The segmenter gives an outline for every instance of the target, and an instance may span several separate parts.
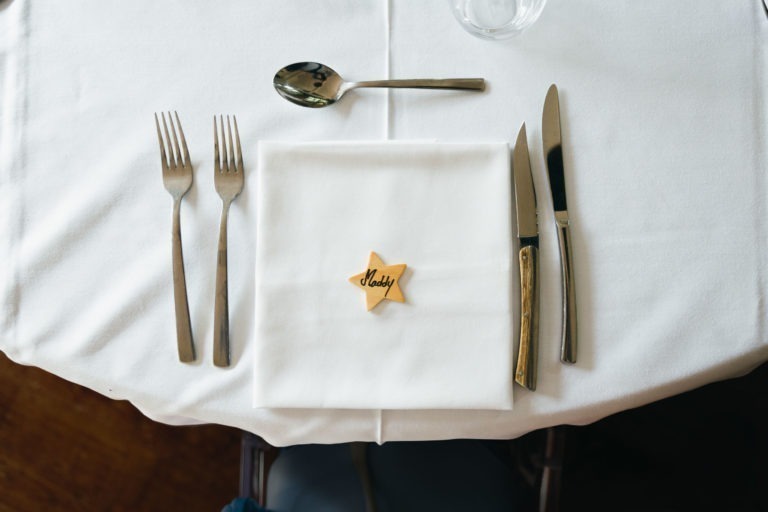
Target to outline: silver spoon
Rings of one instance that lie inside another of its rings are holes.
[[[313,62],[301,62],[289,65],[277,72],[273,80],[273,84],[278,93],[289,101],[302,106],[316,108],[326,107],[336,102],[347,92],[355,88],[373,87],[474,90],[484,91],[486,82],[481,78],[453,79],[430,79],[386,80],[355,82],[346,82],[332,69],[322,64]]]

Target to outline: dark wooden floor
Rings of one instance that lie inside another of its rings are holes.
[[[0,512],[65,511],[217,511],[237,496],[241,432],[221,426],[171,427],[152,422],[127,403],[114,401],[37,369],[15,365],[0,352]],[[745,377],[717,383],[633,410],[625,411],[585,427],[558,427],[566,432],[561,510],[742,511],[768,510],[768,393],[768,363]],[[538,449],[540,433],[532,433],[514,443]]]
[[[146,418],[127,402],[114,401],[38,369],[15,364],[0,352],[0,512],[65,511],[217,511],[237,496],[241,432],[235,429],[218,426],[173,427],[156,423]]]

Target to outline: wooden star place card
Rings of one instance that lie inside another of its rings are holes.
[[[370,311],[377,305],[384,300],[390,300],[398,302],[405,302],[403,294],[398,282],[406,269],[406,264],[386,265],[375,252],[370,252],[367,270],[349,278],[349,281],[365,291],[366,303],[367,310]]]

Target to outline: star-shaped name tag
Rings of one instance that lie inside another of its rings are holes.
[[[366,305],[368,312],[382,301],[386,299],[398,302],[406,302],[399,285],[399,280],[406,268],[406,264],[386,265],[375,252],[371,252],[369,257],[368,268],[363,272],[349,278],[349,281],[364,290],[366,295]]]

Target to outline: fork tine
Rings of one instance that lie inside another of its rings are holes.
[[[220,162],[219,144],[218,129],[216,117],[214,114],[213,119],[213,124],[214,146],[214,167],[215,173],[219,173],[221,171]]]
[[[233,172],[236,170],[235,163],[234,147],[230,119],[229,115],[227,115],[228,142],[228,151],[229,149],[228,158],[228,171]]]
[[[236,172],[243,172],[243,162],[241,146],[238,127],[236,119],[236,116],[233,115],[233,120],[234,126],[236,149],[237,155]]]
[[[237,116],[232,115],[232,122],[235,126],[235,140],[234,138],[235,146],[236,160],[232,163],[235,167],[235,172],[243,172],[243,149],[240,145],[240,132],[237,128]]]
[[[219,114],[219,133],[221,149],[221,171],[225,174],[228,170],[229,165],[228,158],[227,141],[226,132],[223,115]]]
[[[168,162],[165,148],[160,128],[158,117],[155,112],[154,115],[156,125],[158,140],[160,148],[161,156],[161,163],[163,170],[168,170]]]
[[[225,172],[228,170],[227,151],[226,138],[225,131],[223,123],[223,116],[219,114],[219,141],[221,148],[221,157],[220,168],[221,172]]]
[[[178,114],[175,110],[174,112],[176,119],[176,123],[178,127],[181,145],[183,152],[184,161],[184,165],[188,165],[190,162],[190,158],[188,148],[182,127]]]
[[[166,122],[165,115],[164,113],[161,113],[167,149],[169,169],[176,169],[176,163],[173,151],[172,143]]]
[[[175,154],[175,160],[178,166],[181,167],[184,165],[181,154],[180,147],[175,126],[170,110],[168,113],[169,123],[171,127],[171,130],[173,142],[173,150]]]
[[[227,144],[227,139],[226,132],[224,124],[224,117],[220,114],[219,116],[220,134],[221,154],[222,152],[221,161],[221,170],[225,173],[229,171],[229,164]]]

